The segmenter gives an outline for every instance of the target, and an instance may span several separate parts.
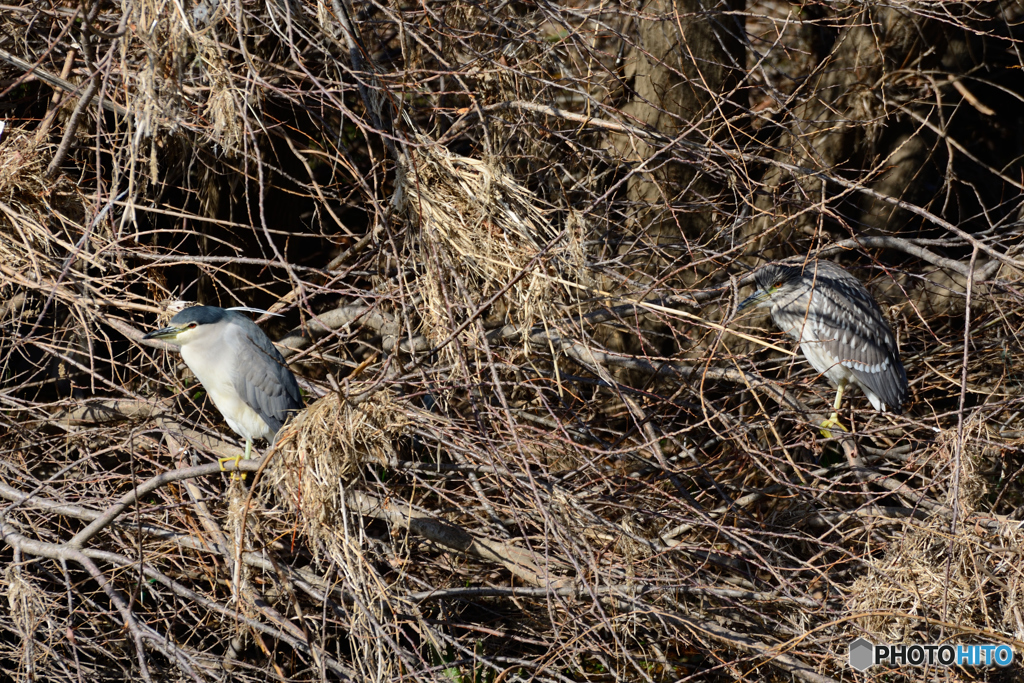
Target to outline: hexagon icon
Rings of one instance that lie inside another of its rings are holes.
[[[863,638],[858,638],[849,645],[849,663],[852,668],[862,672],[866,670],[874,664],[873,657],[874,646],[871,642]]]

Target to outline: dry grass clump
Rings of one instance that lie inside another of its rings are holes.
[[[360,403],[354,403],[336,392],[329,393],[304,411],[285,431],[278,441],[269,480],[277,490],[280,499],[297,512],[309,537],[316,541],[330,539],[343,521],[345,487],[351,484],[360,468],[370,464],[386,467],[393,466],[396,459],[395,443],[402,435],[407,422],[399,403],[391,391],[376,391]],[[358,395],[361,384],[352,384],[350,395]]]
[[[424,256],[423,321],[427,337],[436,343],[448,338],[457,325],[505,287],[510,287],[498,304],[509,324],[528,327],[556,309],[560,289],[547,274],[572,240],[562,238],[549,246],[557,234],[541,207],[541,200],[499,167],[497,162],[462,157],[420,135],[407,163],[400,164],[396,182],[395,201],[412,223]],[[477,326],[468,328],[466,346],[476,348]]]
[[[0,320],[6,320],[12,310],[29,320],[40,311],[34,304],[54,297],[63,302],[70,298],[65,287],[54,287],[72,268],[105,267],[102,259],[92,254],[92,248],[83,248],[81,218],[84,214],[84,201],[80,189],[66,178],[50,179],[45,177],[47,160],[54,152],[55,146],[48,141],[38,142],[35,133],[24,127],[7,125],[0,139],[0,274]],[[105,226],[95,226],[90,236],[95,244],[106,243],[109,235],[105,233]],[[7,352],[0,334],[0,358],[6,358]],[[33,292],[34,285],[46,288],[43,293]],[[67,258],[73,252],[76,258]]]
[[[944,431],[938,435],[930,460],[930,469],[939,475],[952,477],[954,473],[959,473],[955,482],[951,481],[947,496],[946,504],[951,509],[956,505],[961,516],[975,514],[985,509],[985,499],[989,494],[989,486],[979,471],[986,456],[990,458],[995,455],[994,449],[985,446],[999,437],[986,422],[975,417],[967,420],[963,427],[963,445],[957,461],[957,432],[953,429]]]
[[[1001,595],[1001,616],[998,626],[1018,641],[1024,642],[1024,572],[1022,568],[1024,564],[1024,552],[1022,552],[1020,541],[1022,534],[1018,524],[1014,524],[1011,533],[1017,552],[1005,559],[1006,565],[1012,567]]]
[[[1006,596],[1009,601],[998,608],[1004,625],[1017,628],[1017,586],[1020,580],[1016,569],[1024,560],[1014,522],[1004,529],[1009,534],[1003,539],[995,540],[962,525],[951,534],[950,519],[946,517],[929,519],[923,523],[909,520],[902,527],[902,533],[890,535],[884,556],[879,559],[865,556],[866,574],[852,583],[847,602],[852,613],[867,613],[857,623],[878,642],[927,642],[933,630],[920,616],[984,630],[994,628],[990,602],[992,593],[1010,589]],[[957,510],[957,517],[962,520],[984,513],[986,498],[991,495],[991,486],[981,474],[980,466],[984,458],[994,454],[983,445],[997,437],[982,420],[969,419],[964,426],[963,447],[957,460],[958,435],[955,429],[943,431],[935,441],[921,476],[941,477],[946,483],[946,510]],[[995,550],[992,543],[1007,547]]]
[[[23,127],[8,125],[0,138],[0,236],[0,257],[7,266],[15,266],[27,261],[32,261],[37,273],[40,264],[34,256],[59,252],[62,246],[53,243],[55,237],[47,227],[55,209],[66,202],[64,195],[71,187],[62,181],[57,189],[53,181],[44,178],[47,156],[52,155],[54,149],[51,144],[38,142],[33,132]]]
[[[34,134],[26,128],[8,124],[4,127],[0,143],[0,200],[7,205],[18,199],[24,202],[29,198],[43,194],[48,184],[43,177],[45,164],[40,146],[52,152],[50,145],[37,142]]]
[[[951,537],[943,524],[909,526],[904,533],[890,541],[883,557],[877,560],[866,559],[867,567],[865,575],[853,582],[848,595],[847,603],[851,613],[867,613],[856,622],[879,642],[903,643],[918,640],[920,635],[928,632],[927,624],[915,617],[943,614],[949,622],[964,625],[983,621],[984,601],[982,568],[976,559],[979,548],[978,539]]]
[[[13,622],[28,646],[31,641],[32,634],[46,621],[53,612],[52,597],[47,595],[33,582],[26,580],[20,567],[8,566],[3,569],[3,581],[1,587],[6,595],[8,608]],[[22,651],[22,665],[31,670],[38,660],[46,656],[46,648],[27,646]]]

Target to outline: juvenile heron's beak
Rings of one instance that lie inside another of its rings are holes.
[[[753,306],[758,306],[770,299],[770,293],[765,290],[759,289],[742,301],[737,308],[737,313]]]
[[[185,327],[169,326],[164,328],[153,331],[144,335],[143,340],[155,339],[173,341],[178,335],[178,334],[186,329]]]

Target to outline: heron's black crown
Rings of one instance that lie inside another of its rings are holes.
[[[769,263],[759,268],[754,274],[755,284],[759,290],[767,291],[800,280],[804,275],[806,270],[808,276],[813,277],[817,274],[817,279],[828,278],[825,273],[815,271],[815,261],[804,264]]]
[[[208,306],[195,306],[183,310],[175,315],[170,321],[170,324],[177,326],[183,326],[193,322],[199,325],[214,324],[225,321],[233,317],[245,318],[236,312],[226,310],[221,308]]]

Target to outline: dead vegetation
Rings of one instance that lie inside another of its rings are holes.
[[[606,3],[250,3],[234,0],[17,5],[0,10],[0,373],[0,531],[1,535],[0,668],[18,680],[684,681],[693,680],[1018,680],[1022,669],[849,669],[849,642],[1005,643],[1024,656],[1021,348],[1022,110],[1019,3],[786,4]],[[877,415],[856,392],[845,405],[850,435],[824,440],[815,427],[829,410],[833,392],[759,315],[731,317],[753,264],[794,254],[832,258],[850,267],[875,292],[898,336],[913,396],[903,416]],[[234,481],[216,463],[241,447],[177,357],[140,341],[175,301],[262,307],[284,316],[260,319],[299,374],[308,408]]]

